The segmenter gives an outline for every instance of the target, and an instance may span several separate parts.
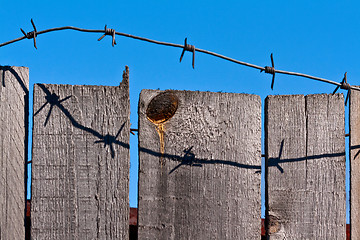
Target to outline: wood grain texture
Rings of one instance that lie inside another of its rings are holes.
[[[351,181],[350,188],[350,213],[351,235],[351,239],[356,240],[360,240],[360,93],[357,91],[352,91],[350,97],[349,123],[350,133],[350,142],[349,140],[350,148],[350,177]]]
[[[25,169],[25,163],[27,155],[28,99],[29,70],[25,67],[16,67],[0,66],[0,159],[0,239],[25,239],[24,219],[25,215],[25,181],[24,177]]]
[[[130,126],[129,117],[130,113],[128,79],[125,78],[119,87],[93,86],[51,85],[39,84],[34,86],[34,113],[32,175],[32,225],[31,233],[33,239],[128,239],[129,231],[129,201],[128,197],[129,175],[129,132]]]
[[[345,163],[344,100],[341,94],[329,95],[319,95],[271,96],[267,97],[265,110],[266,120],[265,126],[266,130],[267,176],[267,226],[270,239],[345,239],[346,232]]]
[[[178,107],[174,116],[164,123],[162,127],[151,122],[147,119],[146,112],[148,105],[152,98],[162,91],[144,90],[140,93],[139,110],[139,155],[140,159],[139,174],[139,219],[139,239],[198,239],[260,239],[261,197],[260,192],[261,144],[261,101],[259,96],[243,94],[180,91],[172,91],[179,99]],[[163,154],[160,138],[159,130],[163,128]]]

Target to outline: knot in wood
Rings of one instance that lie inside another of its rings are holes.
[[[268,217],[268,227],[267,225],[268,230],[268,234],[273,234],[279,232],[281,227],[279,220],[277,217],[270,215]]]
[[[178,107],[179,100],[177,96],[171,91],[165,91],[155,96],[150,102],[147,108],[146,114],[148,119],[152,122],[156,124],[164,123],[165,122],[171,118],[175,113]]]

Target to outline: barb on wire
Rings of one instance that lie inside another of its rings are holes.
[[[97,40],[99,41],[103,39],[106,35],[108,35],[112,36],[112,46],[114,47],[115,44],[116,46],[115,35],[116,31],[114,29],[108,28],[107,29],[107,25],[105,25],[105,27],[104,34]]]
[[[346,82],[346,76],[343,82],[339,83],[334,81],[305,74],[294,72],[279,70],[275,69],[274,65],[273,54],[271,56],[272,67],[267,66],[263,67],[253,64],[241,61],[216,53],[206,50],[195,48],[195,46],[187,44],[187,39],[186,37],[184,45],[165,42],[154,40],[147,38],[137,36],[119,32],[117,32],[113,29],[108,29],[105,24],[105,30],[85,29],[69,26],[53,28],[48,29],[38,32],[32,19],[31,18],[31,22],[34,28],[34,31],[27,33],[21,29],[24,35],[24,36],[0,44],[0,48],[1,47],[20,41],[24,39],[34,39],[34,45],[36,49],[36,37],[39,35],[55,31],[66,30],[71,30],[83,32],[94,33],[103,33],[103,35],[98,39],[99,41],[107,35],[112,35],[112,43],[113,47],[116,44],[115,39],[115,35],[136,39],[137,40],[149,42],[155,44],[172,47],[181,48],[182,52],[180,59],[180,63],[186,50],[192,52],[192,66],[194,69],[195,55],[196,51],[216,57],[238,64],[260,70],[273,75],[271,85],[271,89],[273,89],[274,82],[276,73],[302,77],[315,80],[324,82],[335,85],[343,89],[348,90],[347,100],[352,90],[360,91],[360,87],[352,86]]]
[[[33,38],[34,40],[33,39],[34,43],[34,46],[37,50],[36,42],[37,30],[35,25],[33,19],[31,19],[31,23],[34,29],[35,30],[27,33],[21,28],[20,29],[22,33],[23,33],[25,38],[29,39]]]
[[[261,69],[260,73],[261,72],[265,71],[265,73],[271,74],[273,75],[271,85],[271,89],[273,90],[274,83],[276,70],[275,70],[274,66],[273,53],[271,53],[271,57],[270,55],[271,59],[272,67],[266,66],[265,65],[264,69]]]
[[[136,134],[133,132],[138,132],[138,129],[130,128],[130,132],[133,136],[134,135]]]
[[[345,102],[345,106],[346,106],[349,98],[349,96],[351,93],[351,86],[347,81],[347,72],[345,72],[343,80],[339,83],[341,84],[337,86],[334,91],[333,94],[335,94],[339,88],[342,89],[347,90],[347,93]]]
[[[187,44],[187,38],[185,38],[183,49],[183,50],[180,57],[180,62],[181,62],[184,55],[185,51],[189,51],[192,52],[192,66],[194,70],[195,54],[196,49],[194,45],[191,45]]]

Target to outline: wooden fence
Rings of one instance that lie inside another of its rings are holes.
[[[265,110],[263,114],[260,96],[246,94],[178,91],[143,90],[140,95],[138,112],[139,120],[139,160],[138,239],[261,239],[261,132],[265,131],[265,179],[266,211],[265,228],[269,239],[346,239],[345,156],[345,113],[343,96],[339,94],[268,96],[265,101]],[[32,168],[31,239],[129,239],[129,160],[130,108],[128,70],[125,70],[122,83],[118,87],[100,86],[79,86],[38,84],[34,85]],[[0,67],[1,150],[0,165],[0,239],[25,239],[25,202],[28,105],[28,68]],[[360,113],[360,95],[352,91],[350,110],[351,212],[351,229],[352,239],[360,239],[360,197],[359,153],[360,145]],[[265,127],[262,131],[261,118],[265,118]]]

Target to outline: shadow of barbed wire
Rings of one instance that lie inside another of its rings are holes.
[[[183,166],[199,167],[203,167],[209,164],[220,164],[238,168],[259,170],[253,173],[261,173],[261,165],[255,165],[244,163],[239,162],[241,161],[231,161],[223,159],[199,158],[193,153],[194,145],[189,148],[185,148],[182,152],[185,154],[178,154],[180,155],[173,154],[163,153],[146,148],[142,147],[139,147],[139,151],[145,153],[161,158],[167,159],[167,160],[179,162],[179,164],[172,169],[168,174],[171,174]],[[267,167],[275,167],[282,173],[284,173],[284,169],[280,166],[287,163],[304,161],[313,160],[324,158],[329,158],[345,156],[345,152],[322,154],[303,157],[297,158],[286,158],[282,159],[282,154],[284,147],[284,139],[279,146],[279,153],[278,157],[272,158],[267,158]],[[241,162],[246,162],[245,160]]]
[[[46,88],[44,84],[37,84],[42,89],[45,94],[45,98],[46,102],[38,109],[34,115],[35,116],[45,108],[49,103],[50,107],[44,124],[45,127],[51,115],[52,111],[55,106],[69,119],[71,123],[74,127],[82,130],[91,134],[99,139],[93,143],[104,143],[104,147],[109,146],[112,158],[116,157],[115,156],[115,152],[113,144],[115,144],[128,149],[130,148],[130,144],[117,140],[126,123],[125,121],[118,131],[116,135],[111,135],[110,133],[102,134],[95,130],[91,128],[85,126],[81,124],[76,120],[74,118],[70,112],[63,106],[62,102],[68,100],[72,96],[67,96],[60,100],[60,96],[54,93],[52,93]]]

